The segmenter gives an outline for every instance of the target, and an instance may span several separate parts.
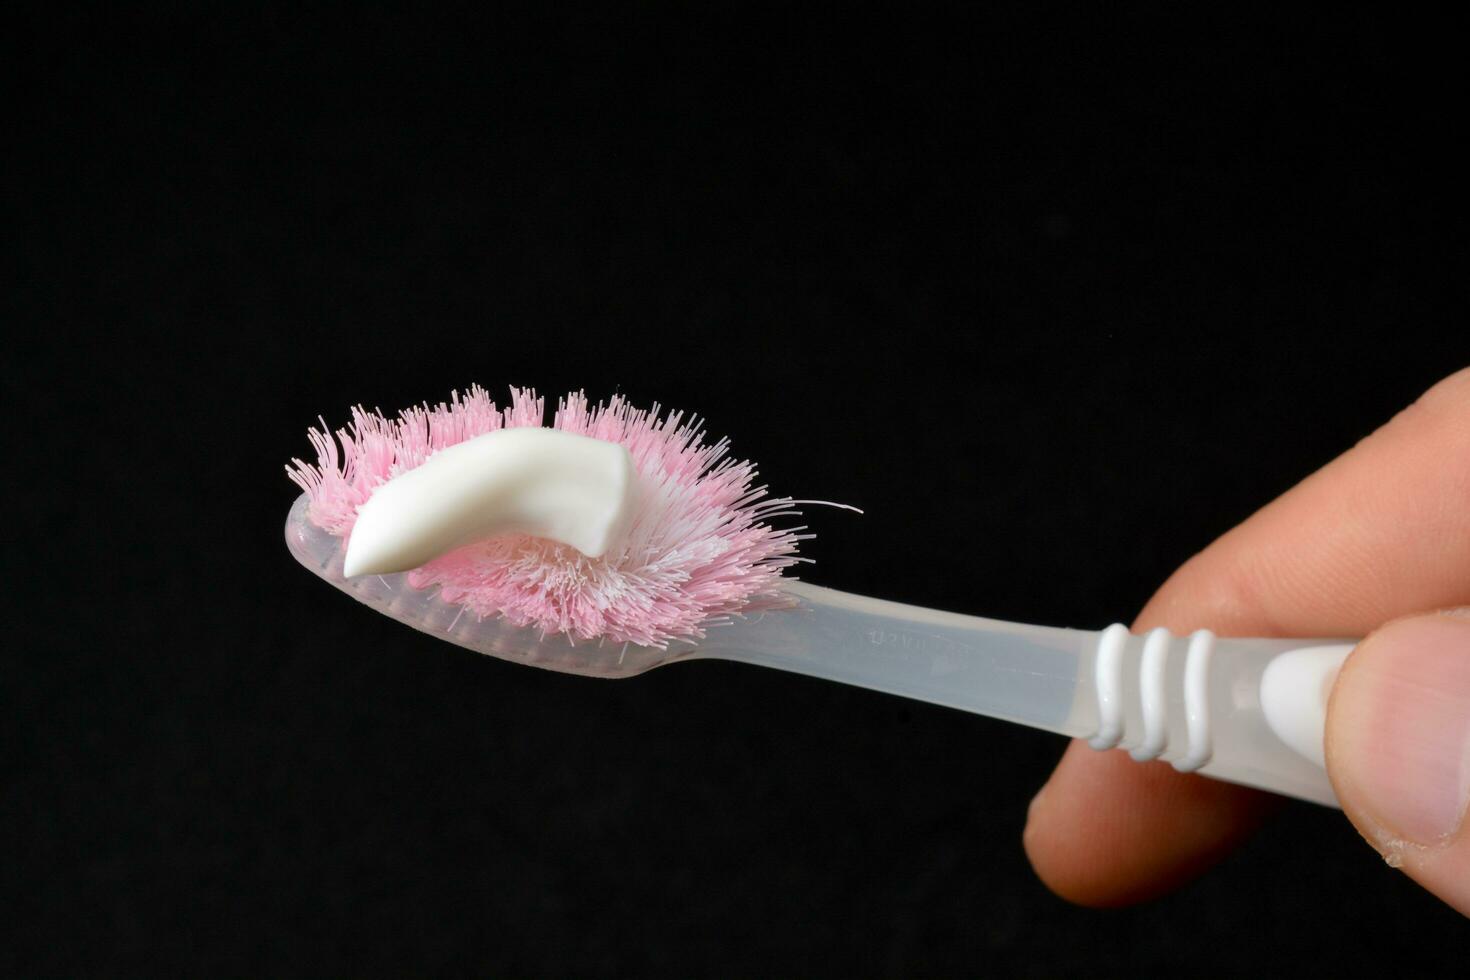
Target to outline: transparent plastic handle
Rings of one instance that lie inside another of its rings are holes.
[[[1097,646],[1085,656],[1072,727],[1090,732],[1093,747],[1129,749],[1136,760],[1162,759],[1181,769],[1330,806],[1339,805],[1322,762],[1323,718],[1332,680],[1353,642],[1340,639],[1217,638],[1206,630],[1181,638],[1161,629],[1134,636],[1119,625],[1099,633]],[[1326,669],[1284,672],[1270,668],[1318,651],[1327,657],[1310,659]],[[1274,718],[1262,694],[1274,695]]]
[[[1329,647],[1345,655],[1352,641],[1330,640],[1217,638],[1205,631],[1181,638],[1162,630],[1135,636],[1121,626],[1094,631],[1024,625],[914,607],[793,582],[786,587],[801,608],[755,616],[732,627],[712,629],[691,656],[730,659],[816,676],[952,707],[1092,741],[1094,747],[1128,749],[1136,759],[1163,759],[1178,768],[1327,805],[1337,805],[1323,766],[1303,751],[1299,732],[1294,748],[1271,724],[1262,703],[1263,674],[1277,657],[1306,648]],[[1285,702],[1320,715],[1331,680]],[[1304,727],[1309,748],[1312,735],[1311,720]]]
[[[1029,626],[933,610],[849,594],[793,581],[784,586],[799,608],[754,615],[731,626],[711,629],[691,656],[735,660],[824,678],[1076,736],[1088,734],[1073,708],[1088,680],[1079,676],[1079,666],[1097,641],[1096,632]]]

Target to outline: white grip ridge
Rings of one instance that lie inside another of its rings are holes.
[[[1169,749],[1168,694],[1166,684],[1168,663],[1174,636],[1165,628],[1156,628],[1146,635],[1139,664],[1137,682],[1143,732],[1139,744],[1130,751],[1133,758],[1141,762],[1159,758]],[[1182,678],[1187,745],[1182,755],[1172,763],[1180,771],[1193,771],[1209,763],[1213,750],[1207,683],[1209,666],[1215,644],[1214,633],[1201,629],[1190,636]],[[1094,680],[1098,704],[1098,729],[1088,744],[1101,751],[1118,746],[1126,736],[1124,654],[1130,635],[1126,627],[1116,623],[1102,632],[1095,657]]]
[[[1090,745],[1098,751],[1116,747],[1124,735],[1123,694],[1123,652],[1130,633],[1123,624],[1114,624],[1103,631],[1096,654],[1095,685],[1098,703],[1099,729],[1090,740]]]

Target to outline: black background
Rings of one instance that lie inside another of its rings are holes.
[[[891,10],[722,4],[536,13],[500,6],[459,15],[269,11],[36,20],[22,26],[5,208],[12,253],[5,383],[12,469],[2,710],[7,972],[244,975],[1110,975],[1124,970],[1450,973],[1464,964],[1466,923],[1381,862],[1336,812],[1298,804],[1206,879],[1142,908],[1101,913],[1067,906],[1034,881],[1019,845],[1026,805],[1064,746],[1057,738],[918,703],[747,667],[698,662],[615,683],[565,677],[483,658],[400,627],[323,586],[288,558],[280,528],[295,491],[281,473],[319,413],[341,425],[351,403],[395,409],[477,383],[627,397],[700,413],[782,493],[854,503],[865,515],[813,509],[808,580],[868,594],[1014,620],[1094,627],[1130,617],[1178,563],[1469,360],[1459,26],[1374,13],[1227,15],[1090,11],[1046,3]]]

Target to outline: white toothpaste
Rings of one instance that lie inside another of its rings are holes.
[[[549,428],[530,426],[497,430],[438,451],[419,466],[380,485],[359,511],[349,541],[342,574],[352,576],[406,571],[467,544],[504,534],[521,533],[565,543],[592,558],[601,557],[624,532],[631,513],[635,471],[628,449],[618,444]]]

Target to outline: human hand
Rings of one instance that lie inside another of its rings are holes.
[[[1179,634],[1206,627],[1220,635],[1303,636],[1367,635],[1346,661],[1331,696],[1326,727],[1327,770],[1347,817],[1384,858],[1463,914],[1470,915],[1470,829],[1465,807],[1470,793],[1470,607],[1470,595],[1470,368],[1442,381],[1382,428],[1186,562],[1151,599],[1134,624],[1135,632],[1163,625]],[[1121,751],[1097,752],[1075,741],[1031,806],[1023,843],[1041,880],[1063,897],[1085,905],[1112,906],[1137,902],[1170,890],[1205,870],[1245,838],[1271,809],[1275,798],[1254,790],[1177,772],[1163,762],[1136,763]]]

